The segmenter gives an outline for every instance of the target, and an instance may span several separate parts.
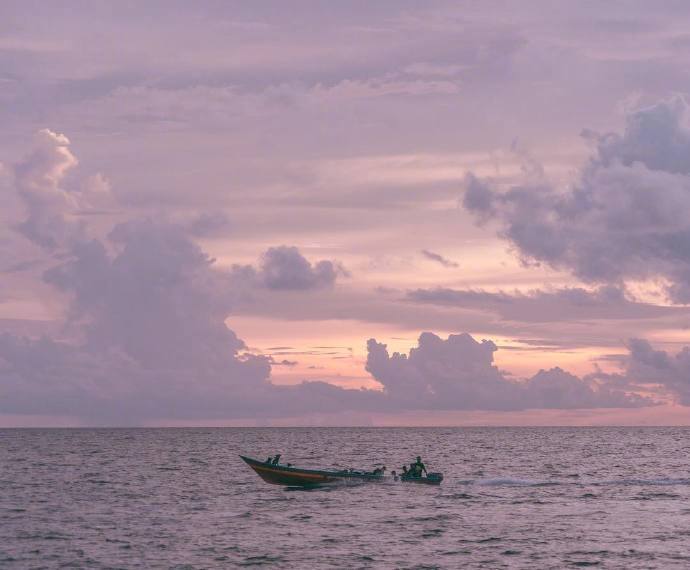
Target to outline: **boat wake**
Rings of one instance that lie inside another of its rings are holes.
[[[502,478],[495,478],[481,479],[470,481],[469,484],[481,486],[514,486],[535,487],[556,486],[564,484],[562,481],[534,480],[520,479],[516,478],[504,477]]]

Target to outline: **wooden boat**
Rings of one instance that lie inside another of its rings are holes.
[[[443,480],[443,473],[432,472],[434,473],[429,473],[424,477],[419,477],[408,475],[400,475],[399,477],[402,482],[432,485],[439,485]]]
[[[274,464],[240,455],[241,459],[248,465],[267,483],[278,485],[296,487],[308,487],[334,483],[380,482],[385,479],[384,475],[367,472],[348,470],[321,470],[305,469]]]

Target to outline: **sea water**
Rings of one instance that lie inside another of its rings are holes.
[[[0,568],[226,568],[252,566],[295,568],[560,568],[593,566],[611,568],[690,568],[690,430],[685,428],[222,428],[214,429],[72,429],[0,430]],[[381,463],[393,470],[421,455],[430,471],[443,471],[445,478],[441,487],[396,483],[294,490],[266,484],[237,457],[240,453],[263,459],[278,452],[296,466],[370,469]]]

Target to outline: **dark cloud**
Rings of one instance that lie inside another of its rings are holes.
[[[597,152],[589,168],[608,167],[618,162],[628,166],[638,163],[644,164],[648,169],[686,175],[690,174],[690,133],[687,122],[687,103],[680,97],[675,97],[647,108],[632,113],[627,117],[626,128],[624,134],[610,133],[600,135],[587,130],[583,134],[597,143]]]
[[[258,269],[248,265],[234,265],[232,273],[238,283],[248,285],[258,285],[274,291],[303,291],[319,289],[327,289],[333,287],[339,276],[349,276],[349,272],[338,262],[327,260],[322,260],[312,263],[302,255],[297,247],[291,246],[270,247],[261,257]]]
[[[345,271],[333,261],[323,260],[319,261],[312,265],[299,251],[296,247],[280,246],[270,248],[264,253],[259,272],[262,281],[269,289],[284,290],[305,290],[333,286],[339,273]]]
[[[525,261],[546,263],[556,268],[567,268],[583,280],[615,283],[628,279],[644,279],[662,277],[669,281],[668,294],[672,300],[681,303],[690,302],[690,131],[687,125],[688,108],[684,100],[677,97],[630,114],[623,134],[587,134],[596,144],[595,153],[583,169],[577,183],[569,190],[561,191],[545,183],[515,186],[505,190],[499,190],[471,175],[467,177],[463,205],[482,222],[493,218],[501,224],[500,235],[511,242]]]
[[[629,356],[625,359],[626,367],[626,377],[631,381],[641,384],[657,384],[668,390],[682,405],[690,405],[690,347],[686,346],[674,355],[662,350],[655,350],[647,340],[641,339],[631,339],[628,343]]]
[[[493,355],[497,348],[493,342],[486,340],[479,342],[467,334],[451,335],[446,340],[426,331],[420,335],[417,347],[411,349],[408,355],[397,353],[389,355],[386,346],[373,339],[368,341],[367,369],[384,387],[384,393],[401,407],[428,409],[513,410],[536,408],[568,408],[633,407],[650,405],[651,401],[587,378],[581,379],[558,368],[540,371],[530,379],[520,382],[509,380],[493,363]]]
[[[637,302],[627,298],[625,291],[621,287],[605,285],[591,290],[578,287],[571,287],[552,290],[533,290],[526,293],[487,292],[480,290],[458,290],[445,288],[419,289],[408,292],[405,298],[410,302],[488,311],[498,314],[502,319],[526,322],[555,322],[589,320],[626,319],[639,319],[659,317],[678,312],[672,308]]]
[[[429,250],[424,249],[419,252],[425,257],[425,258],[436,262],[445,267],[450,268],[455,268],[460,267],[458,263],[448,259],[443,256],[439,254]]]
[[[465,178],[464,185],[463,206],[477,216],[478,222],[484,222],[496,213],[494,203],[495,196],[488,184],[478,178],[473,173],[468,173]]]
[[[278,360],[272,359],[271,362],[272,365],[279,366],[293,367],[300,363],[297,361],[290,360],[286,359]]]
[[[228,217],[222,212],[202,212],[187,222],[186,227],[191,235],[201,237],[217,236],[228,232],[231,228],[231,223]]]

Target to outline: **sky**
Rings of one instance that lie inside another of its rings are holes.
[[[690,6],[685,2],[345,2],[5,2],[0,10],[0,426],[183,425],[690,425],[690,109]]]

